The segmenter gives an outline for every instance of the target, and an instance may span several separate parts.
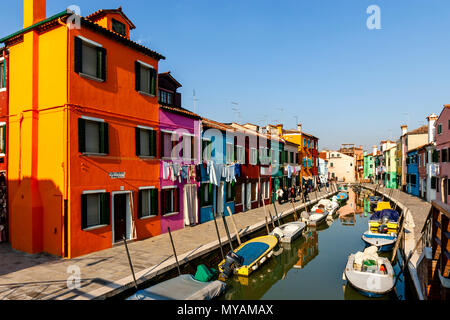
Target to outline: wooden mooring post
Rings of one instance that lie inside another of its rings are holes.
[[[400,243],[404,237],[404,226],[406,219],[406,215],[409,209],[405,209],[407,210],[404,212],[402,212],[402,217],[401,215],[402,222],[401,227],[399,231],[397,240],[394,247],[391,261],[392,263],[395,259],[399,245],[400,245]]]

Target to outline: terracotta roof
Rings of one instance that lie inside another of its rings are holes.
[[[99,32],[104,34],[105,36],[109,36],[118,41],[130,47],[154,58],[160,60],[165,60],[165,57],[158,53],[142,45],[131,40],[124,36],[105,28],[86,18],[81,17],[81,21],[84,26],[89,27]],[[64,18],[67,19],[67,17]]]
[[[234,131],[236,130],[232,127],[226,124],[215,121],[210,119],[204,118],[202,118],[202,120],[203,126],[213,128],[220,130],[227,131]]]
[[[428,133],[428,125],[423,125],[425,126],[422,126],[412,131],[407,133],[408,135],[415,134],[424,134]]]
[[[102,18],[106,15],[112,13],[120,14],[127,22],[129,25],[131,30],[136,28],[134,24],[132,22],[125,14],[122,10],[122,7],[120,7],[116,9],[101,9],[85,17],[88,19],[92,21],[96,21]]]
[[[408,153],[414,151],[418,150],[433,144],[432,142],[430,143],[429,143],[422,145],[410,150],[408,150]]]
[[[178,113],[184,115],[189,116],[196,119],[200,119],[202,118],[198,115],[188,110],[181,107],[177,107],[164,105],[160,104],[160,108],[170,112]]]
[[[172,76],[170,71],[167,72],[161,73],[160,72],[158,76],[161,77],[166,77],[170,78],[171,81],[176,84],[177,88],[179,88],[183,86]]]

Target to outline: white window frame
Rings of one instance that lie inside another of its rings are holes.
[[[229,142],[226,142],[226,162],[229,163],[233,163],[234,161],[234,144]],[[230,151],[231,149],[231,153]]]
[[[169,217],[174,216],[180,214],[180,211],[173,211],[175,212],[171,212],[164,214],[161,211],[161,217]],[[171,190],[178,190],[178,187],[176,186],[164,186],[166,187],[161,187],[161,193],[162,195],[162,191]],[[175,207],[173,192],[172,195],[172,206]],[[180,210],[180,206],[178,203],[179,208]],[[179,196],[178,199],[179,200],[180,200]]]
[[[104,193],[106,193],[106,190],[86,190],[81,192],[84,195],[89,195],[98,194],[99,196]],[[109,226],[105,224],[99,224],[101,225],[97,225],[86,228],[81,231],[91,231],[97,229],[103,228],[107,226]],[[99,215],[101,215],[101,204],[99,203],[99,211],[100,209]],[[99,198],[99,202],[102,202],[101,201],[100,196]]]
[[[151,69],[155,70],[155,68],[151,65],[140,60],[137,60],[141,67],[141,71],[142,73],[142,68]],[[141,83],[138,93],[144,95],[151,97],[155,97],[155,95],[154,95],[149,92],[142,91],[142,83]],[[149,77],[150,83],[149,85],[151,86],[151,80]],[[156,88],[156,95],[158,91],[158,88]],[[149,91],[151,91],[151,87],[150,86]],[[156,77],[158,77],[157,73],[156,72]],[[157,81],[157,79],[154,80]],[[141,80],[140,78],[139,80]]]
[[[238,163],[241,164],[245,164],[245,148],[243,146],[237,145],[236,148],[236,153],[237,151],[236,158]]]
[[[139,187],[139,191],[145,191],[154,190],[157,188],[154,186],[147,186],[145,187]],[[143,216],[140,218],[138,219],[143,220],[153,218],[158,216],[158,212],[156,215],[153,215]],[[149,206],[150,208],[152,207],[151,198],[150,196],[149,202]]]
[[[258,154],[258,150],[255,148],[251,147],[250,150],[250,164],[253,165],[257,165]]]
[[[80,36],[76,36],[83,42],[88,45],[93,46],[99,48],[103,48],[103,46],[101,44],[87,38]],[[94,81],[101,82],[105,82],[105,80],[101,79],[96,76],[93,76],[82,72],[82,69],[79,73],[79,75],[83,77]],[[83,64],[81,68],[83,69]],[[98,61],[97,59],[97,63],[98,65]]]

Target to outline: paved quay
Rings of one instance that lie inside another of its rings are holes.
[[[406,212],[405,231],[405,246],[403,254],[406,257],[416,248],[409,262],[408,267],[412,279],[420,299],[421,297],[421,285],[417,275],[417,266],[423,249],[421,243],[416,247],[417,243],[421,237],[421,233],[431,208],[431,204],[419,198],[398,190],[399,189],[394,190],[371,184],[362,184],[362,186],[373,191],[376,187],[377,192],[396,203],[398,207],[402,209],[403,212]]]
[[[0,300],[61,300],[84,299],[105,299],[133,286],[133,281],[124,245],[120,244],[105,250],[69,260],[45,254],[28,254],[11,249],[10,245],[0,243]],[[176,263],[168,233],[141,241],[129,242],[128,246],[138,284],[145,282],[170,270],[176,269]],[[179,262],[183,264],[220,247],[215,227],[214,220],[206,223],[172,232],[173,239],[176,249]],[[233,215],[241,237],[265,228],[266,210],[263,207]],[[296,198],[295,209],[299,210],[323,198],[327,198],[336,193],[331,190],[327,191],[322,188],[322,192],[310,193],[311,201],[304,204]],[[277,202],[277,210],[280,217],[284,217],[293,213],[292,203],[286,203],[280,206]],[[217,219],[222,245],[228,241],[222,219]],[[72,289],[67,286],[76,274],[71,273],[79,270],[79,287]],[[234,229],[231,219],[227,216],[227,222],[231,235],[235,240]],[[274,217],[274,209],[272,204],[266,207]]]

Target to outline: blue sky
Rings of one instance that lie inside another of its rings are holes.
[[[337,148],[342,143],[354,143],[369,149],[383,139],[397,139],[401,132],[400,125],[407,123],[411,130],[425,124],[425,117],[434,112],[439,115],[443,105],[450,103],[450,0],[347,0],[343,1],[329,0],[231,0],[155,1],[133,0],[47,0],[47,17],[73,4],[80,6],[81,14],[85,16],[99,9],[116,8],[120,6],[137,27],[132,33],[132,39],[166,56],[167,60],[160,62],[160,71],[172,71],[173,76],[182,83],[183,105],[192,110],[194,89],[198,100],[196,110],[200,115],[222,122],[238,121],[261,124],[281,122],[288,128],[294,128],[297,121],[302,123],[304,131],[318,136],[320,148]],[[0,15],[1,37],[21,29],[23,21],[22,0],[4,0]],[[374,4],[381,8],[381,30],[370,30],[366,27],[367,7]],[[239,114],[231,109],[238,107]]]

